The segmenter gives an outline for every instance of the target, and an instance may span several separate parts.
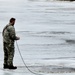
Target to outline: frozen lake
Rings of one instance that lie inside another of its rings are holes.
[[[17,35],[20,36],[21,39],[18,42],[19,47],[24,60],[27,65],[33,72],[40,73],[44,75],[75,75],[75,2],[62,2],[58,1],[34,0],[12,0],[14,1],[6,0],[0,0],[0,32],[2,32],[3,27],[6,25],[11,17],[15,17],[16,18],[16,22],[15,26]],[[6,70],[2,70],[3,66],[3,57],[2,40],[2,34],[0,33],[1,34],[0,39],[1,39],[0,46],[1,51],[0,54],[0,71],[1,75],[23,75],[27,74],[28,75],[32,75],[26,68],[23,63],[19,54],[16,44],[15,45],[15,53],[14,64],[18,66],[18,69],[16,70],[10,70],[12,71]]]

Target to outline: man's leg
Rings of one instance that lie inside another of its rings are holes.
[[[8,66],[7,60],[8,62],[8,56],[7,45],[4,41],[3,43],[3,47],[4,53],[4,68],[7,68]]]
[[[14,52],[14,43],[10,43],[12,44],[9,44],[8,49],[8,63],[9,69],[17,69],[17,67],[14,67],[13,64]]]

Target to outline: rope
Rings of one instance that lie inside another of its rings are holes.
[[[33,74],[38,75],[43,75],[41,74],[36,73],[32,71],[31,71],[27,65],[26,64],[23,58],[18,45],[17,41],[16,40],[16,45],[21,58],[24,65],[28,70],[30,72]]]

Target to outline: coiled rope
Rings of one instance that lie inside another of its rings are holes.
[[[37,75],[41,75],[43,74],[36,73],[30,70],[28,66],[26,64],[24,60],[20,51],[19,46],[16,40],[16,45],[21,58],[24,65],[28,70],[30,72],[33,74]]]

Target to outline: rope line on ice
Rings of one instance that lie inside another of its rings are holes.
[[[16,40],[16,45],[21,58],[24,65],[28,70],[30,73],[37,75],[44,75],[42,74],[36,73],[29,69],[29,68],[26,64],[24,60],[20,51],[20,49]]]

